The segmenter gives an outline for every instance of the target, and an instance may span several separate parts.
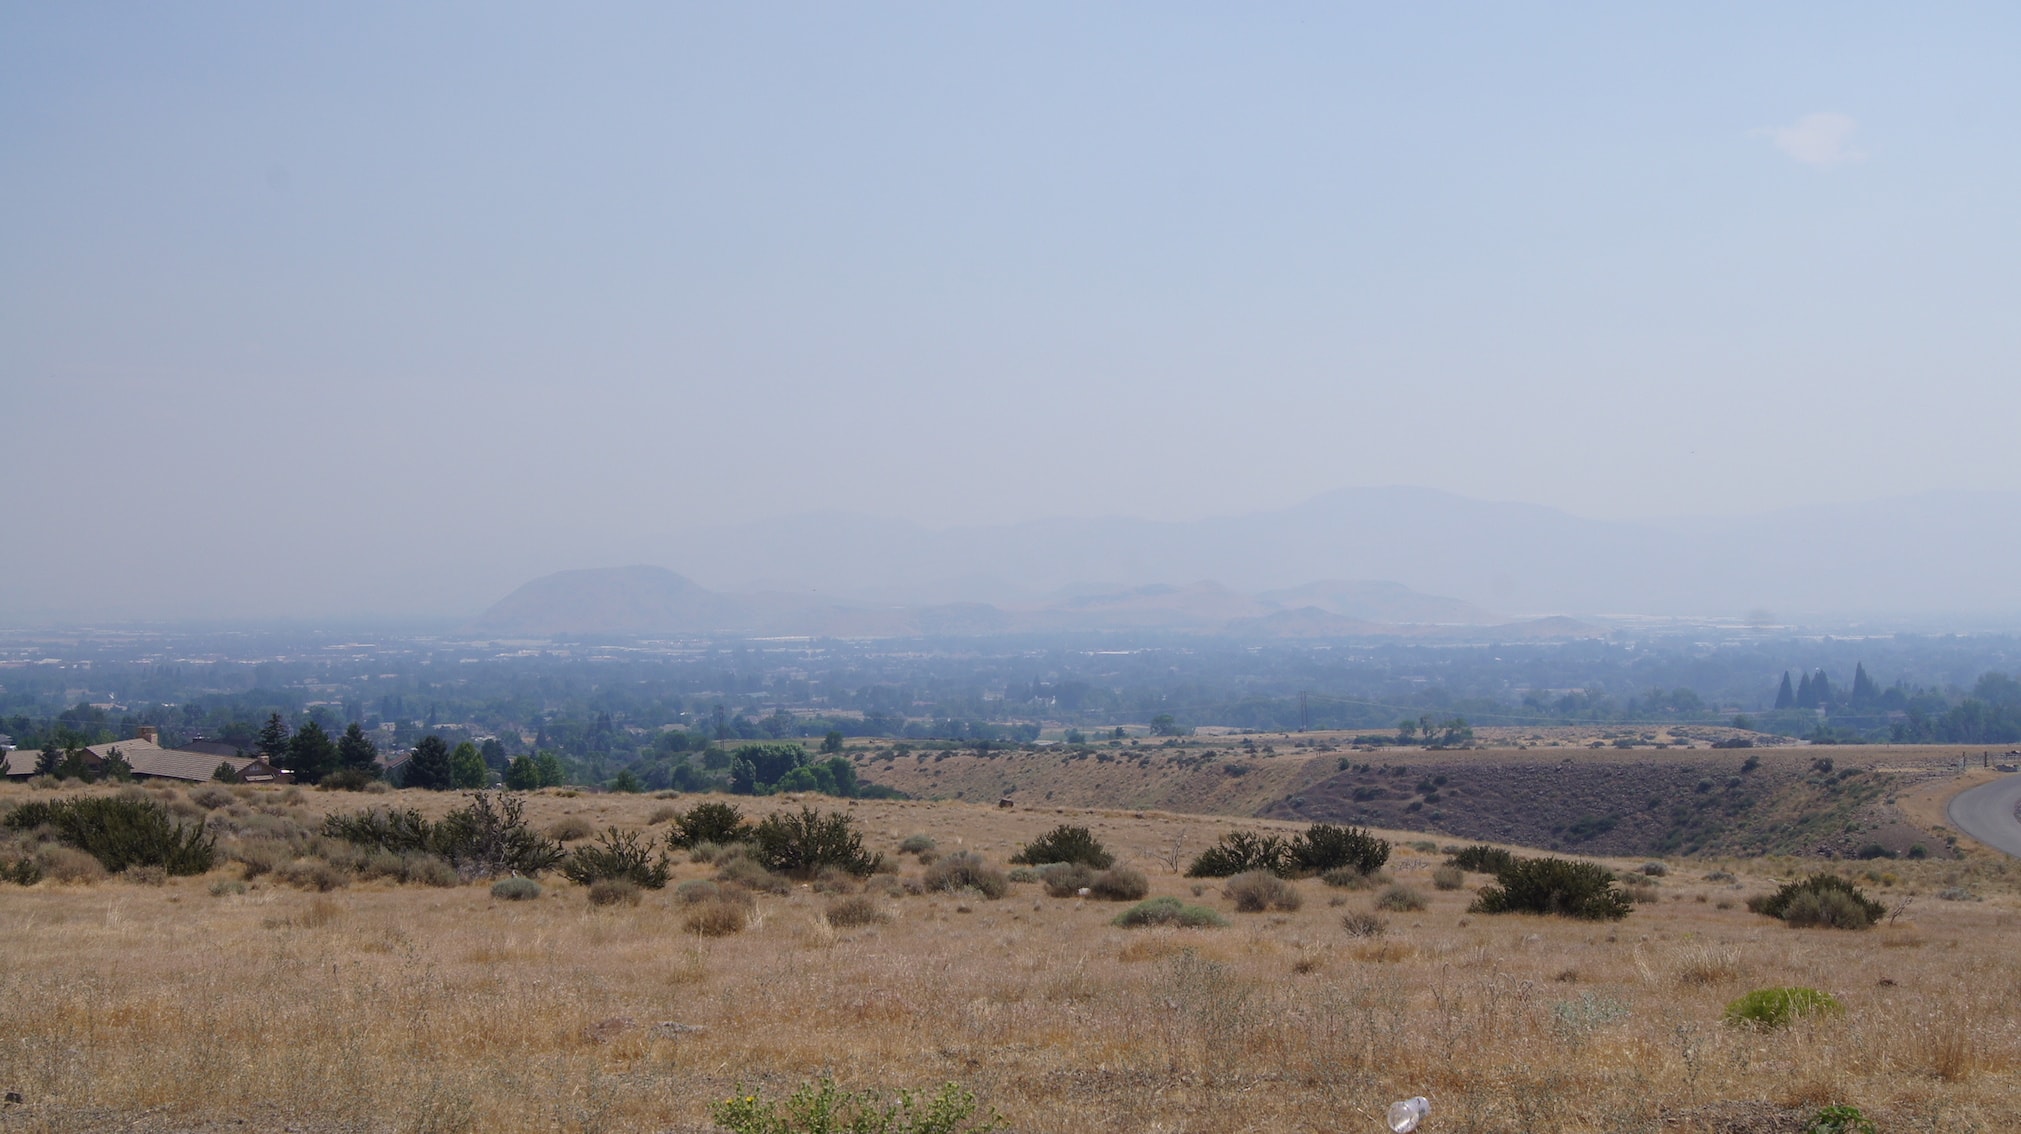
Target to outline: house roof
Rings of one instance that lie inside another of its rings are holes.
[[[168,749],[147,741],[133,739],[89,746],[86,750],[101,761],[116,749],[131,767],[135,775],[198,781],[210,780],[221,762],[231,764],[236,771],[253,762],[250,758]],[[18,750],[6,753],[6,773],[10,776],[25,776],[34,774],[41,751]]]

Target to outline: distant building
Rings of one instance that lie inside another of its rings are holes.
[[[159,745],[157,729],[142,725],[138,738],[89,746],[82,751],[85,764],[96,772],[115,751],[130,767],[136,779],[170,779],[186,781],[209,781],[221,764],[228,764],[244,782],[289,782],[292,775],[258,758],[244,755],[233,745],[224,755],[216,751],[216,742],[204,742],[208,750],[192,748],[165,748]],[[35,775],[41,752],[16,750],[5,752],[7,777],[20,778]]]

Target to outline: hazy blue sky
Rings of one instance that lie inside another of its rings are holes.
[[[31,552],[87,553],[145,529],[174,549],[267,549],[285,573],[352,539],[410,544],[437,571],[509,548],[837,507],[938,523],[1114,513],[1178,519],[1287,504],[1340,485],[1415,484],[1611,517],[1739,511],[1947,487],[2021,488],[2012,427],[2021,417],[2021,7],[1985,5],[688,5],[61,4],[0,2],[0,410],[9,426],[0,500],[15,598],[66,573],[18,565]]]

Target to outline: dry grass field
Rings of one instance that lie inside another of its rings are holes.
[[[1798,860],[1676,861],[1624,922],[1467,914],[1480,874],[1444,892],[1431,879],[1443,856],[1398,833],[1388,873],[1428,903],[1418,911],[1376,911],[1376,893],[1297,881],[1298,910],[1239,914],[1216,882],[1181,878],[1185,862],[1228,829],[1296,826],[1164,813],[807,799],[854,815],[869,845],[900,867],[856,887],[883,920],[839,928],[826,915],[839,896],[802,884],[757,896],[746,929],[716,938],[691,933],[675,885],[631,905],[591,906],[584,890],[550,873],[538,900],[499,902],[484,883],[445,887],[362,879],[319,893],[261,875],[240,887],[240,863],[154,885],[114,878],[0,886],[0,1085],[22,1099],[0,1108],[0,1131],[709,1131],[708,1105],[741,1085],[779,1096],[825,1071],[850,1088],[890,1090],[961,1082],[1018,1131],[1378,1131],[1388,1101],[1419,1093],[1433,1100],[1427,1132],[1725,1131],[1799,1134],[1820,1105],[1855,1104],[1887,1130],[2006,1131],[2021,1127],[2021,870],[1991,856],[1841,866],[1900,916],[1872,931],[1796,930],[1746,911],[1743,900],[1814,867]],[[1226,928],[1125,930],[1110,923],[1123,905],[1047,895],[1037,883],[1013,883],[1006,897],[910,890],[923,868],[897,844],[917,834],[1000,865],[1025,842],[1063,821],[1086,825],[1152,888],[1221,911]],[[209,814],[250,841],[374,803],[447,811],[462,798],[243,788]],[[1809,985],[1838,996],[1846,1012],[1765,1034],[1722,1024],[1723,1005],[1752,988]],[[698,800],[547,792],[529,797],[528,817],[541,828],[572,818],[658,834],[657,814]],[[205,814],[183,789],[154,789],[179,812]],[[715,873],[678,855],[675,883]],[[51,793],[0,787],[0,808]],[[753,814],[803,800],[738,800]],[[1352,934],[1345,922],[1382,918],[1381,932]]]

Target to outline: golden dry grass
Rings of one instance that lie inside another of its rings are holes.
[[[1430,886],[1439,857],[1400,849],[1388,871],[1430,901],[1425,911],[1389,914],[1382,937],[1350,938],[1341,920],[1375,898],[1302,880],[1299,910],[1239,915],[1216,882],[1181,879],[1169,864],[1174,843],[1191,856],[1239,822],[1195,816],[866,802],[850,804],[872,846],[917,875],[896,843],[916,833],[996,863],[1059,821],[1083,823],[1164,894],[1216,907],[1234,923],[1220,930],[1114,929],[1115,903],[1048,898],[1031,882],[993,903],[962,894],[874,894],[890,921],[837,929],[811,886],[756,898],[744,930],[715,938],[684,931],[685,906],[669,887],[635,906],[590,907],[583,890],[554,877],[537,901],[495,902],[481,883],[445,889],[371,881],[314,894],[262,875],[242,895],[209,891],[237,867],[152,887],[113,881],[0,887],[0,1078],[27,1101],[0,1112],[0,1130],[702,1131],[709,1103],[741,1083],[779,1093],[825,1071],[854,1088],[964,1083],[1022,1132],[1376,1130],[1388,1100],[1428,1094],[1438,1132],[1802,1129],[1772,1122],[1830,1102],[1860,1105],[1889,1129],[2010,1130],[2021,1111],[2021,965],[2013,951],[2021,875],[1999,862],[1885,864],[1894,881],[1864,883],[1885,900],[1916,896],[1898,924],[1869,932],[1793,931],[1748,913],[1738,899],[1810,863],[1675,863],[1650,902],[1616,925],[1465,914],[1478,874],[1456,893]],[[1723,1004],[1752,987],[1818,986],[1845,1002],[1846,1015],[1766,1036],[1722,1026]],[[661,800],[541,793],[527,807],[537,827],[577,815],[602,828],[642,829]],[[247,797],[303,818],[390,801],[439,813],[462,800],[407,792],[398,797],[264,792]],[[1936,889],[1966,885],[1984,900],[1937,901]],[[676,882],[714,873],[680,856]],[[1699,880],[1715,865],[1740,873],[1739,884]],[[1771,1125],[1721,1126],[1738,1113]]]

